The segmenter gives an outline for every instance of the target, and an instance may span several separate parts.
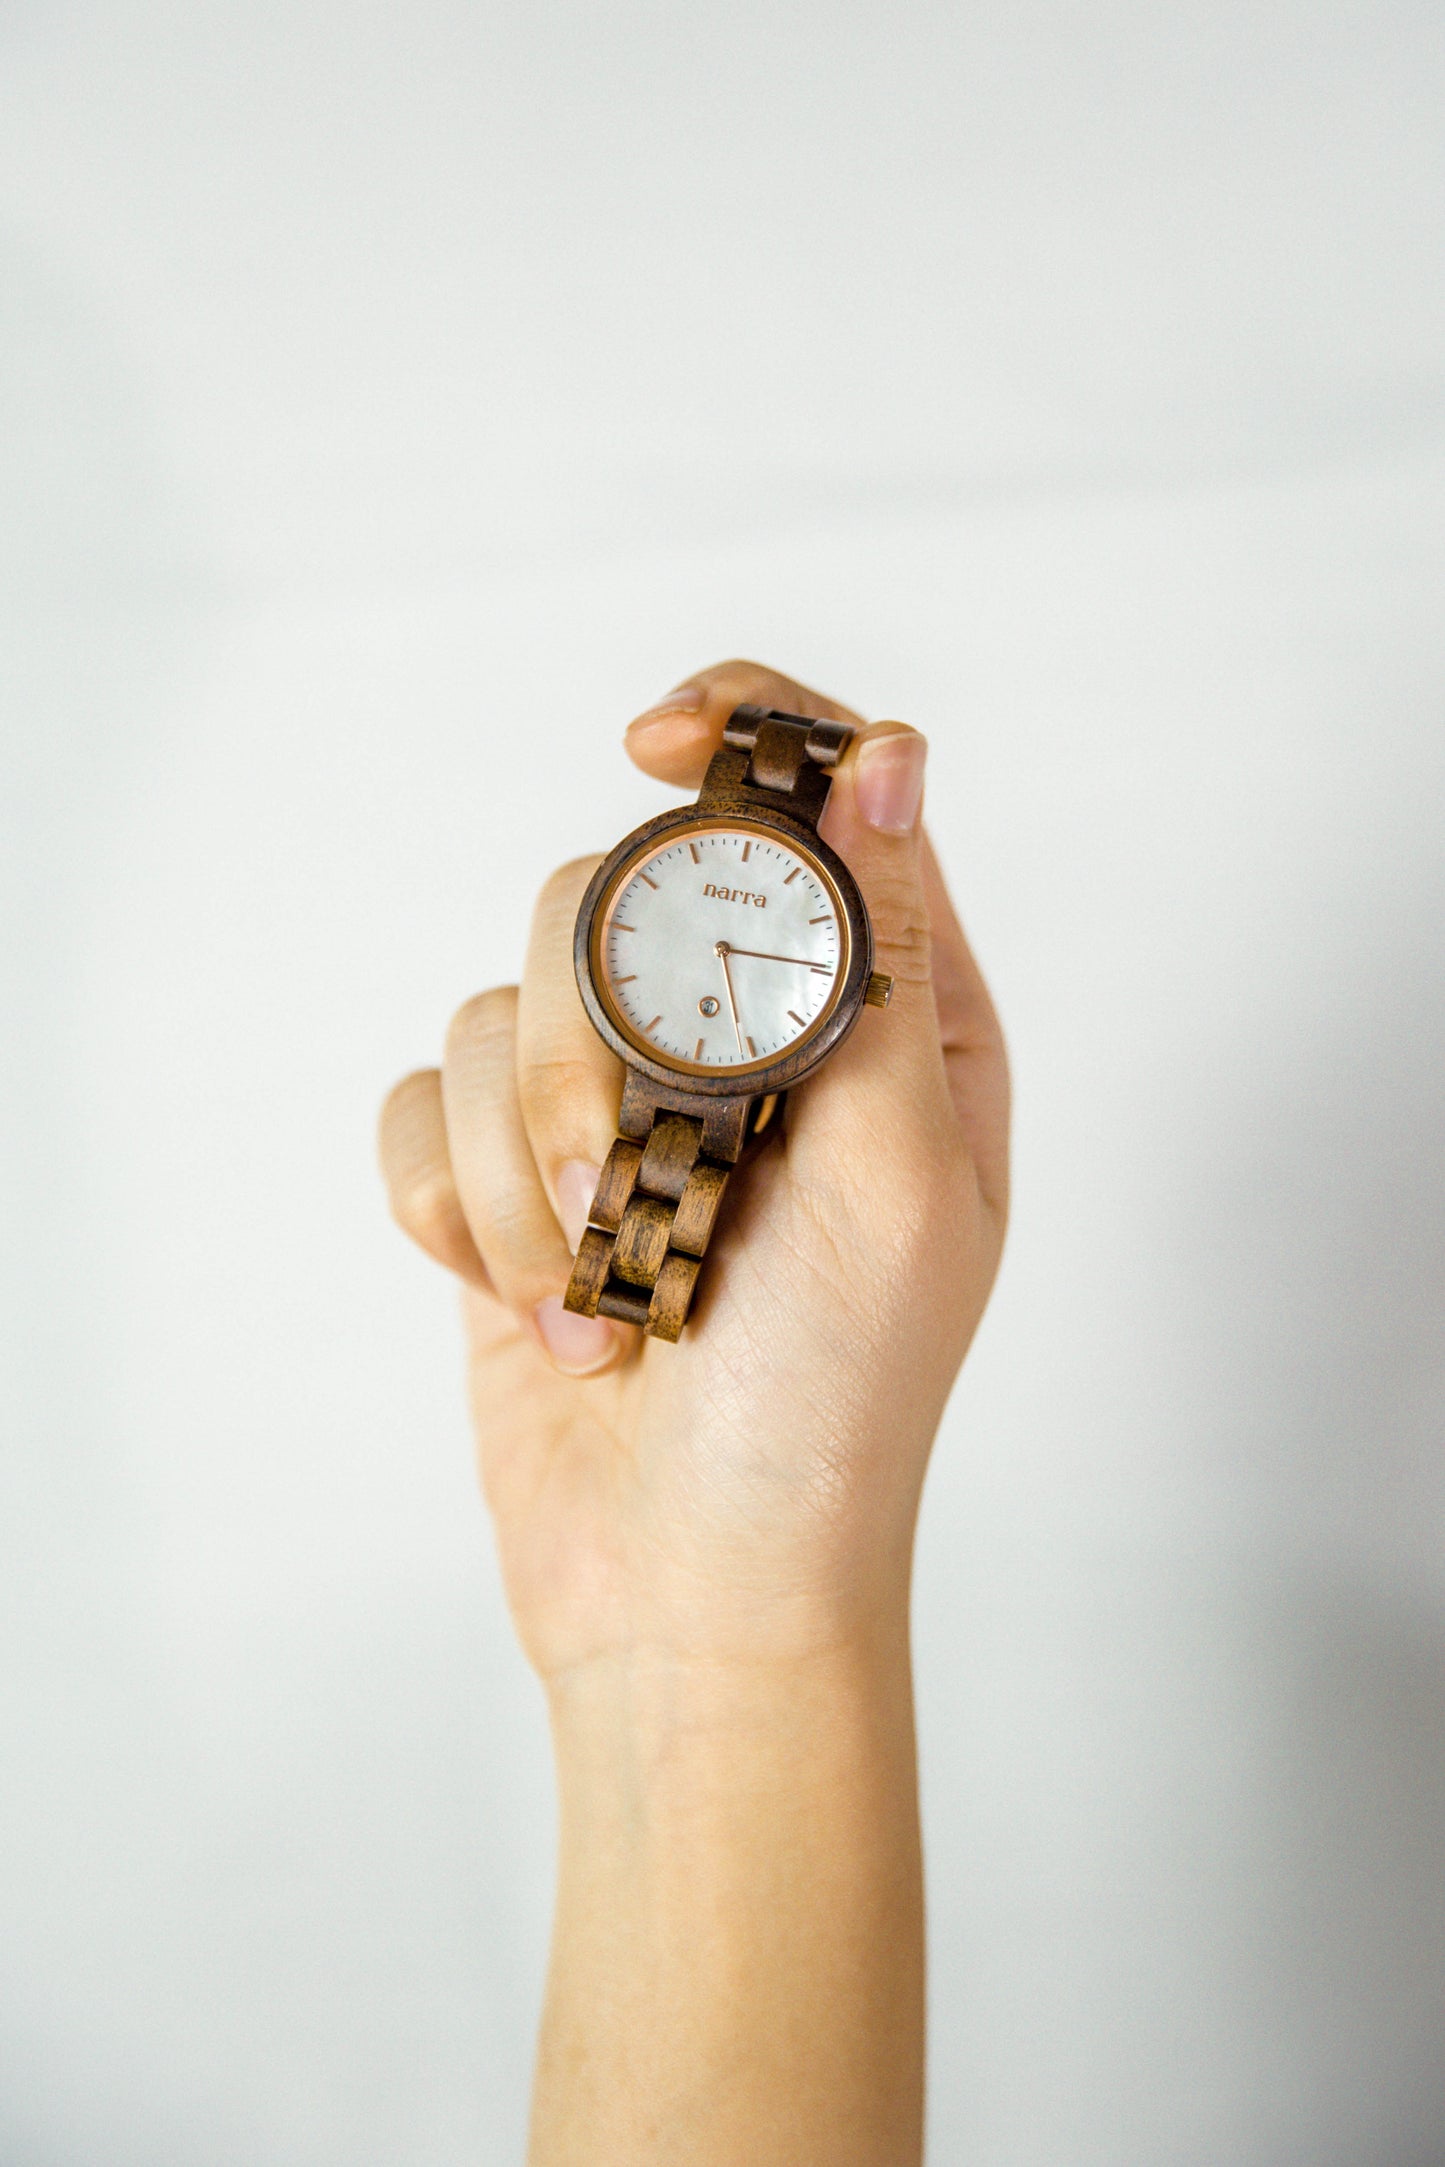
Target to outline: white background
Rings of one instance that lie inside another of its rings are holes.
[[[925,1511],[917,1610],[931,1903],[933,2161],[953,2167],[1436,2167],[1445,2155],[1445,1001],[1445,125],[1445,18],[1418,4],[761,5],[15,4],[0,17],[0,695],[4,1017],[0,2159],[6,2167],[441,2167],[519,2160],[550,1894],[551,1797],[540,1701],[511,1642],[469,1465],[450,1292],[387,1226],[370,1160],[374,1104],[473,988],[516,972],[532,891],[558,857],[605,845],[667,801],[619,753],[626,718],[699,662],[749,652],[932,737],[931,818],[1008,1025],[1018,1080],[1018,1210],[1000,1291],[943,1432]]]

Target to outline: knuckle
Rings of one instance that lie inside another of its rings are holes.
[[[896,979],[913,983],[926,983],[931,978],[932,932],[925,900],[913,882],[885,880],[868,899],[873,926],[875,953],[881,967]]]
[[[454,1252],[464,1244],[465,1224],[454,1183],[448,1169],[430,1168],[412,1174],[391,1192],[392,1213],[400,1226],[432,1254]]]
[[[712,680],[730,680],[740,678],[782,681],[778,674],[752,658],[733,656],[710,665],[695,674],[696,678],[706,683]]]
[[[535,917],[538,924],[569,917],[575,912],[579,899],[602,860],[600,855],[595,853],[570,860],[553,871],[540,889],[535,910]]]
[[[517,1004],[517,989],[514,985],[488,989],[469,998],[456,1012],[448,1028],[446,1039],[447,1054],[450,1059],[462,1050],[485,1049],[510,1036],[515,1027]]]
[[[511,1184],[503,1184],[481,1200],[481,1250],[498,1290],[507,1304],[520,1312],[531,1310],[544,1295],[556,1292],[565,1284],[571,1261],[552,1222],[540,1216],[533,1200]]]
[[[573,1139],[593,1150],[613,1132],[616,1101],[613,1095],[609,1111],[609,1094],[598,1064],[580,1056],[553,1054],[533,1061],[520,1077],[520,1093],[525,1124],[548,1156],[559,1138]]]
[[[382,1102],[378,1118],[378,1129],[384,1149],[387,1138],[402,1124],[407,1123],[416,1111],[433,1100],[439,1089],[439,1072],[435,1067],[410,1071],[391,1087]]]
[[[745,696],[752,700],[787,707],[804,707],[830,704],[819,700],[820,696],[787,675],[753,658],[732,657],[696,674],[702,683],[722,689],[732,698]]]
[[[555,1054],[541,1057],[529,1064],[524,1081],[524,1095],[546,1103],[588,1099],[601,1093],[601,1083],[595,1065],[579,1055]]]

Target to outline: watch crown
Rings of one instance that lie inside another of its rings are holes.
[[[894,982],[892,977],[886,974],[875,972],[870,975],[864,995],[865,1004],[885,1009],[891,1000]]]

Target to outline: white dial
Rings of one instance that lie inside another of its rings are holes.
[[[778,1058],[815,1030],[836,1004],[848,962],[848,933],[839,898],[816,860],[770,831],[721,824],[674,832],[633,863],[614,892],[600,927],[595,959],[611,1005],[629,1037],[664,1061],[693,1069],[726,1071],[761,1065]]]

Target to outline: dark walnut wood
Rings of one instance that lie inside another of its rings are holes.
[[[642,1162],[643,1153],[637,1144],[620,1137],[614,1143],[603,1166],[589,1216],[592,1226],[614,1233],[619,1228]]]
[[[645,1330],[653,1336],[674,1343],[679,1339],[689,1312],[701,1266],[699,1260],[677,1253],[670,1253],[663,1266],[654,1289]]]
[[[728,1178],[725,1169],[704,1162],[693,1167],[679,1199],[670,1235],[672,1247],[698,1259],[705,1253],[720,1209]]]
[[[675,1208],[667,1200],[635,1194],[627,1208],[614,1242],[611,1264],[612,1273],[632,1284],[652,1289],[666,1257]]]
[[[702,1148],[702,1137],[697,1123],[680,1115],[658,1115],[643,1154],[639,1177],[643,1189],[651,1195],[668,1198],[675,1202],[682,1196]]]
[[[664,1107],[653,1109],[645,1145],[620,1138],[609,1153],[564,1299],[568,1309],[639,1325],[650,1335],[675,1342],[690,1308],[702,1256],[710,1239],[729,1179],[729,1166],[705,1157],[705,1118]],[[735,1160],[747,1141],[748,1101],[738,1101],[728,1123],[717,1123],[718,1101],[705,1107]]]

